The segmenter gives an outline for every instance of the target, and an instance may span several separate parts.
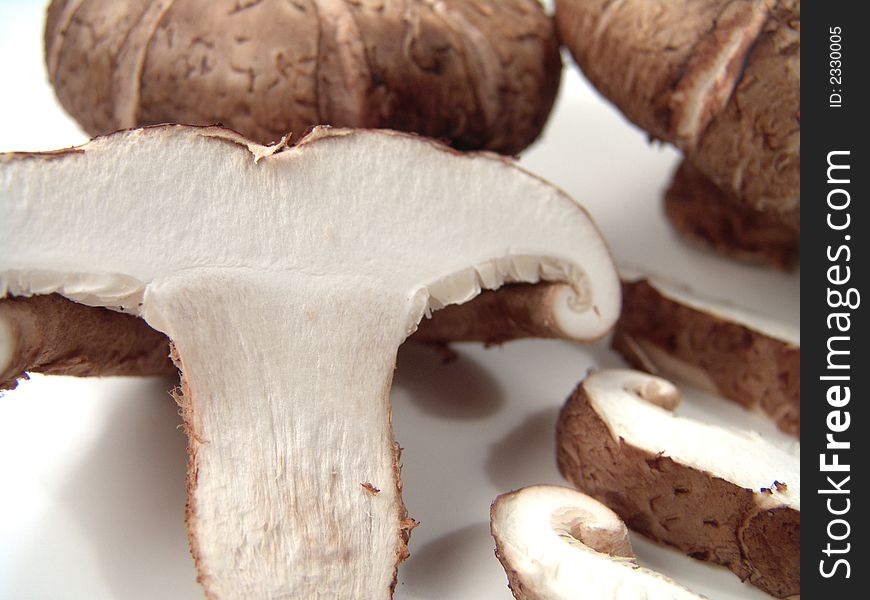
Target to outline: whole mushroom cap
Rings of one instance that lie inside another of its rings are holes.
[[[655,137],[677,145],[697,168],[718,187],[756,209],[776,215],[786,224],[798,223],[800,191],[800,0],[631,0],[615,3],[608,0],[556,0],[556,17],[558,33],[589,80],[634,123]]]
[[[536,0],[363,1],[319,0],[240,2],[236,0],[169,0],[162,2],[118,2],[114,0],[54,0],[49,8],[45,36],[45,52],[49,77],[63,106],[92,136],[135,126],[172,122],[207,125],[220,123],[261,144],[274,142],[290,131],[298,139],[313,125],[396,129],[448,140],[457,147],[513,154],[528,146],[540,133],[553,104],[561,75],[561,63],[553,23]]]

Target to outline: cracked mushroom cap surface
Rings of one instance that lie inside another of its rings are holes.
[[[619,312],[619,285],[609,252],[586,212],[568,196],[495,154],[463,155],[428,140],[393,132],[317,129],[297,146],[258,146],[225,129],[165,126],[120,132],[62,152],[0,155],[0,298],[0,307],[53,293],[81,304],[136,316],[170,339],[182,382],[178,398],[189,443],[187,527],[199,580],[209,597],[386,598],[391,595],[413,523],[402,504],[397,444],[393,441],[389,395],[397,348],[429,312],[511,283],[552,282],[546,306],[534,312],[567,338],[596,339],[608,332]],[[0,330],[20,334],[0,336],[0,372],[23,367],[17,357],[32,351],[25,321],[39,318],[39,307],[28,312],[0,310]]]
[[[775,215],[787,223],[796,222],[800,200],[800,0],[629,0],[621,3],[608,0],[556,0],[556,17],[558,33],[591,83],[633,122],[656,138],[674,143],[718,188],[728,191],[753,208]]]
[[[297,140],[313,125],[399,129],[448,140],[458,147],[515,154],[530,144],[540,133],[553,104],[561,75],[561,62],[553,23],[536,0],[365,0],[256,0],[168,0],[157,2],[121,2],[114,0],[54,0],[49,8],[45,34],[45,53],[49,77],[64,108],[92,135],[158,123],[224,124],[261,143],[272,143],[291,131]]]
[[[674,407],[680,392],[667,380],[636,371],[613,369],[591,373],[577,388],[561,411],[557,428],[559,469],[579,489],[610,506],[632,529],[660,542],[679,548],[694,558],[724,565],[742,578],[779,599],[800,594],[800,457],[768,442],[755,433],[716,426],[677,416],[662,406]]]
[[[491,531],[496,543],[496,554],[507,574],[512,594],[519,600],[569,600],[579,598],[613,599],[644,598],[648,600],[697,600],[704,598],[689,591],[665,576],[637,565],[625,525],[617,514],[598,501],[577,491],[562,487],[537,485],[501,495],[493,502],[491,509]]]
[[[621,268],[623,292],[623,308],[612,339],[612,346],[635,368],[694,384],[700,388],[733,401],[750,410],[759,410],[773,420],[782,431],[797,436],[800,432],[800,329],[772,318],[747,311],[730,304],[706,298],[679,283],[660,277],[641,273],[630,268]]]

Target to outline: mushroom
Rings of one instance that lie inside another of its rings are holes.
[[[395,132],[316,129],[296,146],[258,146],[225,129],[167,126],[117,132],[75,149],[51,153],[0,156],[0,294],[31,305],[38,295],[57,294],[79,303],[135,315],[172,341],[174,361],[183,375],[178,398],[189,442],[187,528],[199,579],[209,598],[388,598],[413,525],[402,504],[398,446],[393,442],[389,394],[397,348],[429,311],[473,299],[480,291],[512,283],[551,281],[550,305],[538,311],[567,337],[580,340],[601,337],[618,317],[619,283],[608,250],[586,212],[563,193],[494,154],[463,155],[434,142]],[[31,343],[68,344],[47,353],[74,353],[79,335],[101,336],[89,326],[70,322],[65,333],[34,342],[9,311],[0,312],[0,372],[29,368],[19,359]],[[119,352],[137,354],[133,344]]]
[[[679,548],[694,558],[725,565],[741,578],[781,599],[800,593],[800,458],[762,439],[758,434],[715,426],[673,415],[665,406],[673,406],[678,399],[678,389],[663,379],[636,371],[624,370],[604,370],[591,373],[576,389],[561,411],[557,428],[557,459],[561,473],[581,490],[611,507],[630,527],[654,540]]]
[[[676,172],[665,194],[665,213],[677,232],[690,241],[745,262],[766,264],[788,270],[798,262],[800,241],[798,213],[796,223],[786,223],[776,217],[741,203],[733,194],[720,189],[688,162],[684,160]]]
[[[795,435],[800,433],[800,334],[798,329],[772,319],[741,310],[733,306],[699,297],[685,287],[662,278],[646,276],[621,269],[623,280],[623,308],[611,344],[633,367],[685,381],[734,401],[748,409],[760,409],[785,432]]]
[[[556,0],[557,31],[588,79],[633,122],[656,138],[676,144],[696,167],[718,187],[746,204],[788,224],[798,223],[800,198],[800,0],[720,0],[698,1],[658,0]]]
[[[703,597],[689,591],[665,576],[636,564],[625,524],[612,510],[590,497],[574,490],[556,486],[536,485],[496,497],[491,509],[491,531],[496,543],[496,555],[507,573],[510,588],[516,600],[552,600],[638,598],[650,600],[697,600]]]
[[[397,129],[447,139],[459,148],[486,149],[514,155],[539,136],[554,102],[561,75],[561,63],[554,25],[537,0],[411,1],[281,0],[168,0],[157,2],[119,2],[112,0],[52,0],[45,30],[45,54],[49,78],[63,107],[93,136],[119,129],[168,122],[208,125],[221,123],[260,143],[274,142],[289,130],[299,135],[312,125]]]

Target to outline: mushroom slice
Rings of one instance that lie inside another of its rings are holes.
[[[632,370],[604,370],[590,374],[576,389],[561,411],[557,429],[558,443],[557,455],[560,471],[575,486],[611,507],[631,528],[655,540],[678,548],[695,558],[721,564],[771,595],[782,598],[800,593],[800,458],[766,441],[754,433],[729,429],[675,416],[661,405],[672,405],[678,397],[678,389],[663,379]]]
[[[778,217],[740,203],[734,194],[720,189],[688,162],[684,160],[675,174],[665,194],[664,206],[667,217],[676,231],[689,241],[744,262],[765,264],[784,269],[793,268],[799,259],[800,236],[799,213],[795,222],[787,223]]]
[[[392,438],[389,392],[398,347],[429,311],[474,298],[480,291],[511,283],[560,282],[544,313],[567,338],[599,338],[613,325],[619,310],[619,284],[608,250],[587,213],[563,193],[496,155],[462,155],[434,142],[391,132],[316,129],[295,147],[259,147],[225,129],[166,126],[117,133],[72,150],[40,155],[0,156],[0,294],[19,297],[55,293],[77,302],[137,315],[171,340],[182,379],[181,407],[189,440],[187,527],[200,582],[209,598],[388,598],[413,524],[402,503],[397,447]],[[5,335],[0,357],[22,369],[20,336]]]
[[[700,298],[684,287],[660,278],[645,276],[623,269],[623,309],[613,337],[612,345],[632,366],[657,374],[689,382],[734,401],[749,409],[759,409],[771,418],[782,431],[799,436],[800,426],[800,331],[781,322],[744,311],[723,303]]]
[[[697,600],[703,597],[689,591],[667,577],[636,564],[625,524],[613,511],[587,495],[564,487],[538,485],[501,495],[493,503],[491,509],[491,531],[496,543],[496,555],[505,569],[513,595],[519,600],[549,600],[639,598],[650,600]]]

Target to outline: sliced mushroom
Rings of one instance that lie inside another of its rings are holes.
[[[0,293],[18,298],[55,293],[83,304],[134,314],[170,339],[182,378],[181,406],[189,443],[187,527],[200,580],[209,598],[387,598],[391,594],[412,526],[402,502],[397,445],[393,441],[389,395],[397,348],[429,311],[474,298],[481,291],[510,283],[561,282],[540,311],[565,337],[596,339],[609,329],[619,312],[619,284],[607,249],[586,212],[561,192],[495,155],[462,155],[431,141],[396,133],[317,129],[296,147],[261,147],[223,129],[170,126],[115,133],[76,149],[40,155],[0,156]],[[27,335],[0,336],[0,372],[28,369],[19,356],[35,342]],[[75,353],[77,341],[61,335],[46,339]],[[4,310],[1,329],[22,331]],[[70,323],[70,334],[84,331]]]
[[[673,403],[678,396],[677,388],[661,378],[630,370],[604,370],[590,374],[577,388],[561,411],[557,429],[558,443],[557,457],[561,473],[578,488],[608,505],[623,518],[629,527],[653,539],[681,549],[694,558],[721,564],[771,595],[782,598],[800,593],[800,458],[768,442],[753,433],[723,428],[675,416],[660,405]]]
[[[496,543],[496,554],[507,574],[511,591],[517,600],[553,600],[639,598],[650,600],[698,600],[702,597],[687,590],[669,578],[636,564],[625,524],[614,512],[596,500],[577,491],[561,487],[539,485],[500,495],[491,506],[491,531]]]
[[[623,310],[613,336],[613,346],[635,368],[689,382],[734,401],[749,409],[760,409],[784,431],[797,436],[800,431],[800,330],[777,321],[738,309],[730,305],[701,298],[685,288],[661,278],[645,276],[623,269]]]
[[[687,161],[682,162],[665,194],[665,213],[677,232],[690,241],[741,261],[771,265],[783,269],[794,267],[799,259],[800,239],[799,212],[795,223],[785,223],[782,219],[743,204],[731,193],[721,190]]]

